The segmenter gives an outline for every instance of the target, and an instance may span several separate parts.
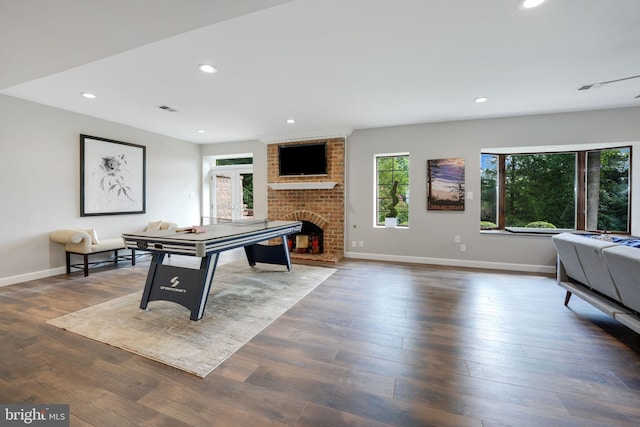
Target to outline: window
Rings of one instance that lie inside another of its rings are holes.
[[[387,154],[375,156],[376,178],[376,225],[383,226],[385,222],[385,218],[389,216],[393,207],[397,213],[398,226],[409,227],[409,154],[402,154]]]
[[[576,229],[581,230],[603,230],[629,233],[630,227],[629,220],[630,168],[631,147],[557,153],[555,152],[526,154],[481,154],[481,229],[503,229],[511,227]]]
[[[498,227],[498,155],[488,154],[481,154],[481,229],[492,229]]]
[[[585,228],[591,230],[605,230],[630,232],[630,159],[631,151],[629,147],[625,148],[586,152],[586,177]]]
[[[243,202],[247,209],[253,210],[253,168],[250,171],[240,174],[240,178],[242,183]],[[216,158],[216,166],[250,165],[253,165],[253,157],[235,157],[231,158]]]
[[[253,218],[254,212],[253,181],[253,157],[243,154],[234,156],[217,157],[211,162],[215,165],[211,167],[210,174],[211,183],[210,187],[210,217],[217,219],[235,220]]]
[[[253,164],[253,158],[251,157],[240,157],[238,158],[216,158],[215,161],[215,165],[217,166],[240,165]]]

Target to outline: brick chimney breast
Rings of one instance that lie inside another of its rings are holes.
[[[302,141],[270,144],[267,148],[267,172],[269,184],[293,184],[292,187],[306,183],[312,188],[274,189],[268,186],[268,219],[273,220],[295,220],[311,222],[323,230],[324,247],[321,255],[291,253],[292,261],[308,262],[335,263],[344,258],[344,205],[345,201],[344,186],[345,179],[344,170],[345,138],[332,138],[309,141]],[[278,146],[283,145],[315,144],[326,141],[327,147],[327,175],[303,176],[279,176],[278,153]],[[325,182],[333,184],[325,186]]]

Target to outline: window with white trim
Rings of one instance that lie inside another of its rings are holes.
[[[376,192],[375,217],[377,226],[385,226],[385,218],[395,216],[399,227],[409,227],[409,153],[396,153],[394,154],[380,154],[375,156],[375,172]]]

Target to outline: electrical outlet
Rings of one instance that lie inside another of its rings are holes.
[[[356,242],[354,239],[351,243],[351,247],[354,248],[357,246],[356,243]]]
[[[455,243],[460,243],[461,241],[461,236],[459,235],[455,235],[454,240]]]
[[[466,252],[466,244],[461,244],[460,247],[460,252]]]
[[[359,247],[362,248],[364,247],[364,243],[361,239],[359,242]]]

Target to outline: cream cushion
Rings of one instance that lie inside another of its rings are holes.
[[[85,233],[86,232],[90,235],[92,244],[100,244],[100,242],[98,238],[97,233],[95,229],[84,229]]]
[[[156,231],[161,230],[174,229],[178,228],[178,225],[174,223],[160,220],[161,221],[155,221],[149,222],[149,224],[145,227],[144,231]]]
[[[146,228],[145,231],[157,231],[161,229],[162,221],[163,220],[158,220],[160,221],[155,221],[149,222],[149,223]]]
[[[125,248],[124,242],[121,237],[107,239],[103,239],[94,245],[92,237],[86,230],[80,229],[59,229],[50,233],[50,239],[55,242],[60,243],[64,245],[65,251],[80,254],[88,254],[92,253]]]
[[[55,242],[63,244],[65,247],[65,251],[80,253],[91,253],[91,236],[86,231],[78,229],[59,229],[50,233],[50,239]]]

